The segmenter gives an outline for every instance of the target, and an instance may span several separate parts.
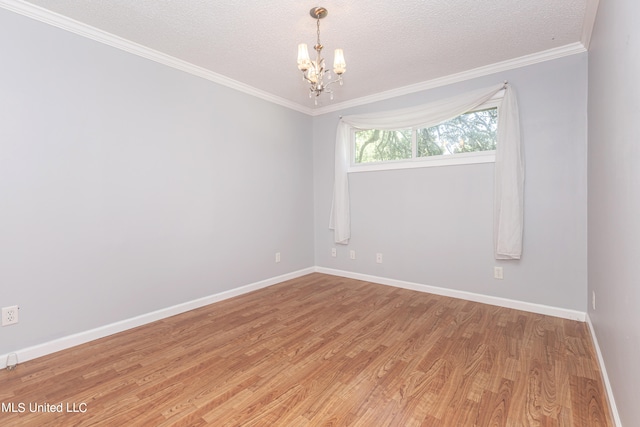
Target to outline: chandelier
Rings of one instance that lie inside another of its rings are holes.
[[[317,97],[324,92],[330,94],[330,99],[333,100],[333,93],[329,86],[337,82],[341,85],[343,84],[342,75],[346,70],[346,66],[343,49],[335,49],[334,58],[333,73],[337,74],[337,79],[332,80],[331,70],[325,70],[325,62],[321,55],[321,50],[324,48],[320,42],[320,20],[327,16],[328,10],[322,7],[315,7],[310,10],[310,14],[317,22],[317,42],[313,49],[317,52],[315,61],[311,61],[306,43],[302,43],[298,45],[298,57],[297,62],[299,70],[303,72],[303,80],[310,84],[309,97],[311,98],[315,96],[315,105],[318,104]]]

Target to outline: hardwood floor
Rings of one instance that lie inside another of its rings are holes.
[[[612,426],[604,388],[587,325],[583,323],[327,275],[312,274],[18,365],[14,371],[0,371],[0,425],[88,425],[283,426]],[[53,407],[64,412],[48,412]]]

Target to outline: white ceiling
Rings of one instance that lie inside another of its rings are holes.
[[[0,0],[0,5],[77,32],[82,27],[88,28],[89,37],[98,29],[126,40],[111,44],[131,42],[156,51],[152,54],[177,58],[179,64],[192,64],[200,71],[238,85],[250,93],[254,88],[266,98],[271,97],[282,104],[310,111],[314,104],[296,66],[297,44],[305,41],[310,47],[315,43],[315,21],[308,14],[314,5],[328,8],[328,16],[321,21],[321,39],[328,64],[332,64],[333,48],[344,48],[347,65],[344,86],[336,88],[334,102],[324,98],[319,107],[347,103],[382,93],[389,93],[484,67],[492,71],[492,64],[517,64],[531,58],[535,61],[586,50],[599,0],[327,0],[323,1],[279,0],[75,0]],[[67,18],[80,22],[72,24],[62,22]],[[146,50],[131,43],[133,51]]]

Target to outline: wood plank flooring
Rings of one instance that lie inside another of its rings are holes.
[[[0,425],[203,426],[570,426],[613,426],[593,346],[585,323],[556,318],[322,274],[312,274],[18,365],[14,371],[0,371]],[[58,406],[62,404],[62,413],[45,411]]]

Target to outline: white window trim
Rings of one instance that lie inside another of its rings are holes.
[[[495,150],[476,152],[423,157],[416,157],[416,143],[412,140],[412,154],[413,158],[400,160],[376,162],[358,163],[354,163],[355,155],[355,135],[358,130],[353,128],[350,143],[350,164],[346,173],[369,172],[376,171],[430,167],[464,165],[486,163],[495,163]],[[501,91],[490,100],[468,112],[470,112],[494,108],[499,108],[505,91]],[[415,132],[413,132],[412,137],[415,141]]]
[[[380,162],[371,162],[364,164],[351,165],[347,172],[352,173],[378,171],[386,170],[407,169],[428,167],[449,166],[488,163],[495,163],[495,150],[479,152],[463,153],[452,155],[431,156],[427,158],[421,158]]]

